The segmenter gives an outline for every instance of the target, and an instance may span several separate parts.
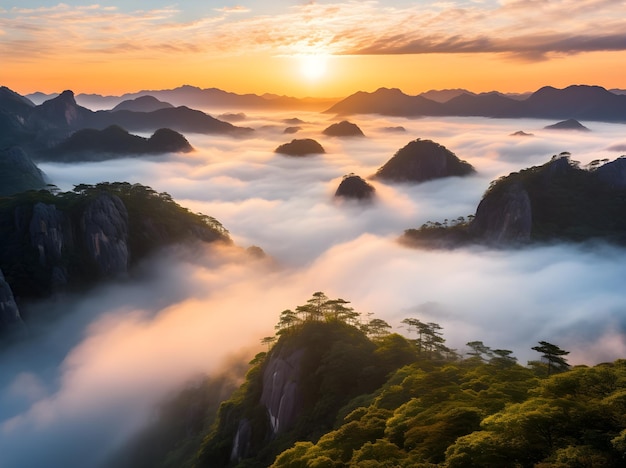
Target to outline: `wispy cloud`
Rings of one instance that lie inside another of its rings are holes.
[[[119,43],[133,42],[135,47],[126,49],[127,53],[144,53],[168,51],[167,44],[178,44],[171,52],[222,54],[268,53],[282,55],[323,51],[327,53],[348,55],[369,54],[496,53],[532,60],[543,60],[555,55],[587,52],[626,50],[626,19],[623,13],[624,2],[616,0],[590,0],[524,1],[512,0],[495,4],[491,2],[447,3],[422,3],[406,7],[392,6],[375,1],[347,1],[330,4],[309,3],[290,7],[280,14],[240,16],[234,13],[251,13],[249,8],[241,6],[216,8],[210,13],[193,21],[181,20],[181,11],[175,7],[126,13],[114,8],[97,5],[78,7],[62,4],[52,7],[31,9],[15,8],[5,11],[0,19],[0,30],[7,32],[0,39],[0,54],[5,57],[29,59],[38,48],[45,54],[85,54],[94,50],[120,53]],[[180,37],[187,46],[181,46]]]
[[[251,11],[249,8],[237,5],[237,6],[231,7],[227,7],[217,8],[213,10],[224,13],[246,13]]]

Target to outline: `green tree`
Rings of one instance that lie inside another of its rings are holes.
[[[547,362],[547,371],[548,377],[551,373],[551,371],[562,372],[568,370],[570,366],[569,365],[564,357],[569,354],[569,351],[562,350],[562,349],[555,345],[545,341],[540,341],[538,346],[530,348],[542,354],[542,359]]]

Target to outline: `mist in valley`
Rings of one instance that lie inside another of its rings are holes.
[[[61,190],[71,190],[75,184],[120,181],[145,184],[160,192],[167,192],[182,206],[217,218],[229,231],[236,247],[190,245],[169,248],[140,265],[128,280],[103,285],[79,297],[69,296],[33,306],[57,319],[32,324],[26,340],[0,354],[0,466],[96,466],[155,415],[153,405],[199,374],[223,372],[235,360],[248,360],[263,349],[259,339],[272,334],[281,311],[304,303],[315,290],[351,301],[356,311],[384,319],[401,333],[400,322],[408,316],[442,325],[446,344],[464,354],[466,341],[482,340],[487,346],[512,350],[521,363],[540,357],[529,349],[543,339],[570,351],[570,364],[593,364],[626,356],[623,279],[626,275],[625,250],[600,243],[543,245],[499,250],[478,247],[439,251],[407,249],[396,242],[405,229],[472,214],[491,180],[546,161],[565,150],[583,165],[597,159],[616,159],[626,144],[622,125],[585,122],[591,133],[543,130],[554,121],[471,118],[403,119],[362,116],[349,119],[364,131],[366,138],[331,138],[321,132],[337,118],[318,113],[249,113],[240,125],[256,128],[253,136],[242,140],[225,136],[185,135],[197,151],[183,155],[169,155],[67,165],[47,163],[39,166]],[[449,178],[416,185],[371,182],[377,190],[372,204],[335,200],[333,195],[343,176],[352,172],[367,178],[412,139],[433,139],[473,165],[478,174],[463,178]],[[273,153],[275,147],[294,138],[315,138],[327,153],[297,159]],[[295,135],[283,134],[286,118],[302,118],[301,130]],[[265,250],[266,258],[251,256],[245,248],[255,245]],[[517,130],[534,134],[530,137],[511,137]],[[403,125],[405,133],[388,130]]]

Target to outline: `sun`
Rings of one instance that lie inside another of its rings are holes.
[[[301,74],[309,81],[317,81],[325,75],[327,70],[327,61],[328,57],[326,55],[316,54],[310,55],[303,55],[299,57]]]

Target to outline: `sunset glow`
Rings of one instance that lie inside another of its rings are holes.
[[[120,93],[144,88],[155,89],[190,84],[201,87],[217,87],[240,93],[276,93],[293,95],[344,96],[359,90],[371,91],[381,86],[400,88],[411,94],[435,88],[463,87],[477,92],[495,90],[518,92],[533,90],[542,85],[597,84],[608,88],[623,86],[618,66],[624,62],[626,45],[623,33],[626,20],[622,2],[606,0],[527,2],[517,0],[436,2],[361,2],[351,1],[287,2],[287,6],[272,6],[258,0],[248,0],[235,4],[199,4],[195,2],[117,2],[113,0],[91,5],[29,0],[0,7],[0,82],[19,92],[56,92],[69,87],[77,92]],[[333,55],[332,68],[324,57]],[[300,61],[295,70],[293,57]]]

